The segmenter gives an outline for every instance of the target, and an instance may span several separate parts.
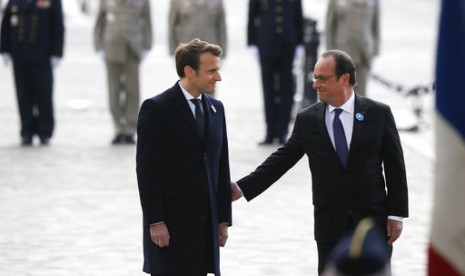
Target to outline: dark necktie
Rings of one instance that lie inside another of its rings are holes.
[[[333,129],[335,144],[336,151],[343,166],[345,167],[347,162],[348,150],[348,148],[345,134],[342,123],[339,117],[339,116],[343,110],[339,108],[338,108],[333,111],[335,112],[333,122]]]
[[[201,138],[203,141],[205,134],[205,118],[201,108],[201,100],[199,99],[191,99],[192,103],[194,103],[195,107],[195,118],[197,126]]]

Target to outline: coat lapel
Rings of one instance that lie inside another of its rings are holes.
[[[324,134],[324,140],[326,141],[326,145],[325,146],[331,149],[333,153],[333,157],[339,160],[339,158],[331,141],[331,138],[328,131],[326,124],[326,114],[327,104],[323,103],[321,103],[316,111],[317,121],[319,123],[319,127],[320,131]]]
[[[348,159],[348,163],[350,160],[351,154],[356,148],[357,143],[361,136],[363,132],[364,125],[364,118],[366,115],[367,107],[366,102],[363,97],[356,95],[355,94],[354,119],[352,138]]]
[[[180,87],[178,83],[176,83],[174,87],[173,94],[174,105],[189,126],[196,133],[200,140],[200,136],[198,132],[197,127],[194,116],[185,97],[184,96]]]

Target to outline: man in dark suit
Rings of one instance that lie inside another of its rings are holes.
[[[288,133],[288,128],[291,116],[294,95],[293,64],[294,59],[302,55],[303,51],[303,16],[301,0],[250,0],[249,4],[248,27],[248,44],[258,51],[261,69],[262,86],[264,95],[264,100],[266,127],[266,135],[264,140],[259,144],[266,145],[275,142],[282,144],[286,140]]]
[[[207,95],[214,92],[217,81],[222,81],[219,72],[221,47],[195,39],[187,44],[180,45],[175,52],[176,67],[180,80],[173,87],[158,95],[145,101],[140,109],[137,134],[137,175],[143,215],[144,241],[144,271],[153,275],[205,275],[210,272],[220,276],[219,247],[224,246],[228,237],[228,226],[232,225],[230,179],[227,136],[224,109],[221,102]]]
[[[356,74],[353,62],[349,55],[340,50],[331,50],[322,54],[315,67],[314,87],[318,92],[320,102],[298,113],[292,134],[288,141],[253,172],[232,185],[233,191],[233,200],[240,198],[242,193],[247,200],[253,199],[268,188],[300,160],[305,153],[308,157],[312,178],[315,230],[319,259],[318,272],[322,273],[329,254],[340,238],[363,218],[372,217],[380,228],[385,231],[387,244],[391,245],[400,236],[402,229],[402,218],[408,216],[408,193],[403,153],[395,122],[389,106],[355,94],[352,90],[356,83]]]
[[[12,59],[17,97],[21,122],[21,145],[32,145],[34,135],[39,136],[42,145],[47,145],[53,133],[54,127],[54,120],[52,96],[53,92],[53,67],[57,65],[63,54],[64,38],[64,26],[61,0],[9,0],[6,6],[1,26],[1,36],[0,51],[6,61]]]

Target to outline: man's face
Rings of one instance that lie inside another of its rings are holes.
[[[327,103],[334,106],[339,106],[337,105],[344,94],[344,75],[338,78],[335,72],[335,59],[332,56],[328,57],[319,59],[315,66],[314,75],[315,80],[313,84],[313,88],[317,90],[320,101]]]
[[[205,93],[212,94],[215,90],[217,81],[222,81],[221,76],[219,72],[220,68],[220,59],[212,54],[207,52],[200,55],[199,64],[199,69],[191,75],[190,82],[191,86],[195,92],[200,93]]]

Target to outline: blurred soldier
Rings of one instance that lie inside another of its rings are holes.
[[[355,64],[357,72],[357,85],[355,88],[355,92],[362,96],[366,96],[366,87],[371,65],[371,61],[373,57],[379,54],[380,34],[379,11],[379,4],[378,0],[330,0],[327,12],[326,25],[326,43],[327,49],[339,49],[348,53],[352,58]]]
[[[109,93],[109,104],[115,127],[116,134],[111,144],[135,144],[134,136],[136,129],[139,104],[139,65],[146,55],[152,46],[152,27],[149,0],[101,0],[94,31],[94,39],[95,49],[105,61],[107,70]]]
[[[190,42],[192,39],[197,38],[210,43],[219,45],[223,50],[223,58],[225,57],[227,44],[227,37],[225,13],[222,0],[171,0],[169,16],[169,51],[172,56],[179,44]]]
[[[32,145],[34,135],[38,135],[42,145],[48,145],[54,129],[53,98],[53,67],[57,65],[63,54],[64,38],[64,26],[61,0],[38,0],[34,1],[18,0],[9,0],[6,6],[2,20],[0,50],[7,65],[11,59],[12,60],[21,124],[21,144],[25,146]]]
[[[265,116],[267,127],[265,139],[260,144],[262,145],[271,144],[275,141],[281,144],[285,142],[288,132],[288,127],[290,120],[293,103],[294,89],[292,68],[294,59],[303,55],[303,17],[301,0],[250,0],[249,5],[248,30],[248,45],[253,47],[258,53],[261,67],[262,83],[264,95]]]

